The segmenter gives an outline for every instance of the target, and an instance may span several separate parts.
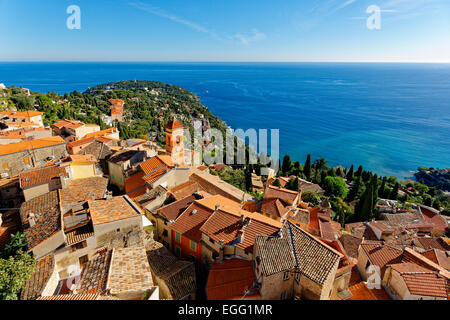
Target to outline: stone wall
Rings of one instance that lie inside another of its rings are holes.
[[[4,155],[0,155],[0,174],[4,173],[8,173],[10,177],[11,177],[29,169],[39,167],[41,166],[41,160],[54,156],[55,161],[56,160],[61,158],[67,156],[66,144],[62,144],[53,146],[18,152]],[[29,163],[25,163],[24,157],[29,157]]]

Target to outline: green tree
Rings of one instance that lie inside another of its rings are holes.
[[[397,181],[394,186],[390,195],[389,194],[389,199],[393,200],[397,200],[398,196],[399,187],[399,183]]]
[[[3,251],[0,253],[0,257],[5,259],[15,255],[20,251],[26,252],[27,247],[27,243],[25,234],[23,233],[18,232],[15,234],[11,235],[11,238],[9,242],[5,247]]]
[[[35,263],[33,257],[26,253],[19,251],[16,256],[11,256],[6,259],[0,259],[0,300],[18,300],[18,295],[23,288],[26,282],[31,276],[35,269]]]
[[[311,156],[309,153],[305,162],[304,169],[303,171],[308,181],[311,177]]]
[[[371,221],[374,215],[374,192],[373,183],[369,183],[366,189],[362,195],[358,203],[356,204],[355,209],[355,217],[356,215],[358,221]]]
[[[348,190],[347,186],[345,182],[342,178],[338,177],[335,177],[327,176],[324,181],[323,183],[323,187],[325,191],[327,196],[332,196],[337,197],[344,198],[347,196]]]
[[[283,159],[282,168],[283,173],[285,174],[289,174],[289,172],[291,169],[291,160],[289,155],[285,155]]]
[[[315,192],[311,190],[307,190],[309,191],[302,192],[302,193],[301,197],[302,201],[309,203],[311,207],[316,207],[320,204],[321,200],[320,196]]]
[[[361,178],[360,177],[356,177],[354,180],[347,197],[347,201],[350,202],[360,198],[365,189]]]
[[[360,177],[362,176],[363,171],[363,167],[360,165],[357,170],[355,174],[355,176]]]
[[[293,191],[299,191],[299,181],[297,177],[293,178],[291,178],[286,185],[286,188]]]
[[[380,198],[384,198],[385,196],[385,190],[387,179],[387,177],[383,177],[382,183],[380,188],[379,189],[378,195]]]
[[[278,178],[271,184],[276,187],[281,187],[281,184],[279,179]]]
[[[248,191],[252,191],[253,187],[252,182],[252,172],[249,166],[248,165],[245,169],[245,189]]]
[[[346,176],[347,180],[349,181],[353,181],[354,175],[354,167],[352,164]]]

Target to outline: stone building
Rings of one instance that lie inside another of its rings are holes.
[[[4,145],[0,145],[0,173],[2,178],[11,177],[31,168],[42,167],[46,161],[57,160],[67,156],[66,144],[61,137],[53,137],[49,138],[46,138]]]

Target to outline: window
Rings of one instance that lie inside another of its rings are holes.
[[[77,250],[82,249],[87,247],[87,243],[86,240],[75,244],[71,246],[72,252]]]
[[[181,257],[181,248],[176,246],[175,245],[175,250],[176,256]]]
[[[168,232],[165,228],[162,234],[165,238],[166,237],[168,236]]]
[[[175,240],[180,243],[181,243],[181,234],[177,232],[175,232]]]
[[[121,176],[120,178],[120,182],[123,182],[123,178]]]
[[[111,176],[112,180],[115,180],[115,175],[113,173]]]
[[[24,157],[23,160],[24,164],[30,164],[30,157],[28,156]]]
[[[284,272],[283,279],[285,281],[289,280],[290,276],[289,271],[285,271],[287,272]]]
[[[120,233],[120,228],[119,228],[115,230],[117,231],[115,232]]]
[[[80,256],[79,261],[80,265],[83,266],[87,263],[89,259],[88,260],[88,255],[85,255],[81,257]]]
[[[211,238],[209,238],[209,241],[213,244],[215,244],[215,240]]]
[[[196,251],[197,249],[197,245],[194,241],[190,240],[190,246],[191,250]]]

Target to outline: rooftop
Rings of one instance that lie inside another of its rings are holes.
[[[141,212],[136,206],[132,204],[131,200],[125,196],[119,196],[108,200],[102,200],[90,201],[88,202],[91,216],[94,225],[112,222],[125,219],[137,217],[141,216]]]
[[[253,267],[251,261],[235,258],[220,262],[215,262],[209,272],[206,290],[208,300],[227,300],[245,298],[245,296],[252,296],[259,295],[259,292],[254,288],[256,279],[253,271]]]
[[[59,205],[59,198],[58,194],[59,190],[56,190],[37,197],[22,204],[20,211],[29,249],[30,250],[56,233],[60,231],[62,227],[61,218],[61,213]],[[29,222],[30,214],[34,214],[35,224],[31,227]]]
[[[35,300],[41,295],[45,288],[50,278],[54,271],[55,267],[55,261],[53,255],[49,255],[41,259],[36,262],[36,268],[34,272],[31,276],[25,283],[24,287],[21,293],[21,300]]]
[[[110,292],[112,295],[121,293],[146,291],[153,286],[153,282],[150,268],[144,247],[131,247],[127,248],[121,248],[113,249],[110,272],[107,287],[110,288]]]
[[[293,205],[296,198],[298,197],[299,193],[294,191],[269,185],[265,193],[264,198],[277,198],[282,200],[288,204]]]
[[[383,277],[385,272],[387,265],[400,263],[402,260],[402,255],[403,251],[388,245],[383,246],[379,244],[369,243],[362,243],[360,247],[364,250],[372,264],[373,264],[379,267],[382,275]]]
[[[105,294],[108,275],[112,254],[112,250],[106,250],[99,253],[90,260],[83,268],[80,281],[80,286],[77,292],[79,294]]]
[[[56,166],[50,166],[52,167],[39,168],[20,173],[19,176],[21,188],[27,188],[36,185],[50,182],[53,178],[59,178],[63,176],[68,176],[67,172],[66,172],[65,168]]]
[[[175,221],[178,217],[180,215],[195,201],[199,199],[195,196],[193,194],[182,199],[162,207],[158,210],[158,213],[165,217],[167,220],[171,221]]]
[[[89,200],[93,200],[100,199],[104,198],[105,193],[107,189],[108,179],[101,177],[91,177],[87,178],[72,180],[68,181],[65,188],[61,192],[61,200],[63,205],[69,205],[88,201]]]
[[[65,144],[65,142],[59,135],[54,137],[44,138],[26,141],[8,144],[6,145],[0,145],[0,156],[19,152],[36,149],[55,146]]]
[[[168,288],[172,299],[177,300],[181,299],[195,292],[196,290],[196,281],[195,268],[192,262],[181,260],[177,258],[166,248],[161,243],[155,242],[152,245],[146,248],[148,261],[153,274],[164,281]]]

